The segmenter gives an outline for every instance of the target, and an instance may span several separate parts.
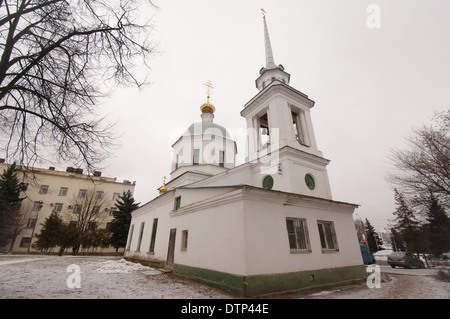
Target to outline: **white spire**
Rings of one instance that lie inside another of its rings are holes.
[[[271,44],[268,29],[264,9],[261,9],[263,13],[264,29],[265,44],[266,64],[266,69],[268,69],[277,68],[276,63],[275,65]]]

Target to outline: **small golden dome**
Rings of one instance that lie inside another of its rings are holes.
[[[166,177],[164,177],[163,186],[162,185],[159,189],[160,193],[164,193],[167,192],[167,187],[166,189],[165,181]]]
[[[215,112],[215,108],[213,104],[209,103],[209,95],[206,103],[202,104],[200,108],[202,113],[213,113]]]

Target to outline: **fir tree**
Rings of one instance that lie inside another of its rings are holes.
[[[405,244],[408,251],[415,252],[419,252],[419,250],[423,249],[423,244],[422,233],[419,226],[419,223],[414,216],[413,212],[408,205],[402,193],[398,192],[395,188],[395,199],[397,206],[396,210],[393,214],[397,217],[394,220],[396,224],[393,227],[393,233],[396,232],[396,239],[401,241]]]
[[[381,243],[380,239],[374,228],[370,223],[366,217],[365,222],[365,231],[367,238],[368,247],[371,252],[377,252]]]
[[[115,205],[118,210],[113,213],[114,219],[112,222],[110,230],[112,233],[110,240],[110,244],[115,247],[117,252],[120,247],[125,247],[127,240],[131,219],[131,213],[138,208],[140,203],[135,203],[135,201],[130,190],[126,191],[128,192],[123,192],[118,201]]]
[[[429,247],[429,251],[433,254],[438,256],[445,252],[450,251],[450,220],[443,208],[440,204],[438,200],[435,196],[431,195],[429,202],[428,210],[426,216],[426,222],[424,228]]]
[[[56,246],[64,246],[65,238],[67,231],[67,227],[60,216],[56,212],[52,212],[50,216],[46,218],[42,226],[43,226],[39,234],[34,236],[38,239],[34,244],[35,248],[41,250],[46,251],[51,249]]]
[[[17,228],[21,226],[17,224],[22,219],[21,206],[22,199],[20,195],[23,189],[18,177],[17,172],[16,164],[14,163],[7,168],[0,176],[0,247],[4,246],[9,242],[14,240],[17,233]]]

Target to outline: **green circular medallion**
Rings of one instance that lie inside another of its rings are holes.
[[[305,182],[307,186],[310,190],[314,190],[316,185],[315,186],[315,181],[313,176],[310,174],[306,174],[305,177]]]
[[[263,180],[262,185],[264,189],[271,190],[273,186],[274,182],[273,177],[269,175],[267,175]]]

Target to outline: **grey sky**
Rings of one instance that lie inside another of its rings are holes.
[[[291,86],[306,94],[316,103],[311,112],[318,147],[331,162],[328,167],[333,199],[360,204],[357,214],[363,218],[367,217],[376,228],[385,227],[394,210],[394,194],[391,186],[385,179],[390,166],[388,156],[391,149],[405,146],[405,138],[411,130],[429,122],[434,112],[450,108],[450,0],[398,0],[394,1],[336,0],[221,1],[217,0],[171,1],[156,1],[160,8],[155,17],[154,41],[159,43],[159,54],[155,55],[150,76],[152,84],[144,90],[119,89],[101,105],[112,120],[118,120],[118,131],[123,134],[121,149],[105,165],[103,175],[136,181],[135,198],[143,204],[155,197],[163,176],[170,176],[172,154],[171,146],[183,131],[196,121],[200,121],[200,105],[206,101],[204,82],[210,79],[214,86],[211,102],[216,106],[215,123],[231,129],[245,128],[245,120],[239,115],[245,103],[258,93],[255,84],[260,68],[265,65],[262,8],[267,11],[267,20],[276,65],[281,63],[291,75]],[[380,7],[381,28],[370,29],[367,25],[368,13],[367,8],[371,3]],[[238,146],[238,161],[243,162],[244,144]]]

